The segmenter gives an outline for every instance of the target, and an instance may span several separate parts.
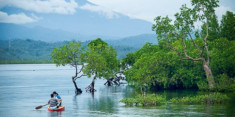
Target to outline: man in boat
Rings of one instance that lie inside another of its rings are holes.
[[[58,99],[54,98],[54,96],[55,95],[51,94],[51,98],[48,102],[50,108],[53,109],[57,109],[60,105],[60,103]]]
[[[62,102],[62,99],[56,91],[55,92],[54,90],[53,95],[57,100],[58,98],[58,100],[60,104],[59,106],[61,106]]]

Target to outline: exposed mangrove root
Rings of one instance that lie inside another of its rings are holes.
[[[85,88],[86,90],[86,92],[95,92],[96,90],[94,88],[94,82],[92,82],[89,86]]]
[[[78,95],[82,93],[82,91],[79,87],[78,89],[75,89],[75,94]]]
[[[96,76],[94,76],[94,77],[91,84],[87,87],[85,88],[86,90],[86,92],[91,92],[92,93],[96,91],[94,88],[94,87]]]
[[[116,77],[115,78],[111,78],[107,80],[104,84],[105,85],[110,86],[114,85],[118,85],[118,86],[123,83],[120,82],[120,80],[124,80],[126,78],[120,75],[118,77],[116,73],[115,75]]]

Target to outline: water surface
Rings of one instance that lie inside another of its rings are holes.
[[[175,105],[168,103],[165,105],[154,107],[145,108],[141,107],[127,107],[123,104],[119,102],[122,98],[132,96],[134,92],[134,89],[126,85],[108,87],[104,85],[105,80],[100,79],[96,81],[95,88],[97,91],[93,94],[85,92],[85,88],[91,83],[91,78],[84,77],[77,80],[78,87],[80,87],[83,91],[82,95],[74,96],[74,87],[72,83],[71,77],[74,73],[74,69],[68,66],[62,67],[57,67],[53,64],[12,64],[10,65],[0,65],[0,116],[3,117],[52,117],[56,116],[63,117],[75,117],[80,116],[84,117],[89,116],[122,116],[124,117],[129,116],[133,117],[152,116],[212,116],[234,116],[233,112],[235,112],[234,100],[231,100],[231,103],[224,105]],[[63,105],[65,105],[65,111],[61,112],[48,112],[46,106],[39,110],[35,110],[34,108],[39,105],[46,104],[50,97],[50,95],[53,91],[57,91],[63,99]],[[178,96],[179,97],[187,95],[196,95],[202,92],[188,91],[162,91],[160,92],[156,92],[161,94],[166,95],[168,99]]]

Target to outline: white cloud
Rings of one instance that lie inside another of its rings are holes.
[[[122,14],[134,19],[141,19],[149,22],[153,22],[153,19],[157,16],[164,16],[168,15],[169,17],[173,18],[175,13],[178,11],[182,4],[186,4],[190,5],[190,0],[87,0],[90,2],[102,8],[109,9],[114,12]]]
[[[36,16],[32,14],[32,17],[30,17],[26,15],[23,13],[8,15],[7,13],[0,11],[0,22],[3,23],[10,23],[19,24],[23,24],[27,23],[36,22],[36,21],[42,19],[40,18],[39,18]]]
[[[227,11],[235,12],[229,7],[221,6],[217,8],[216,7],[215,12],[218,17],[219,22],[222,18],[222,14],[223,16],[226,12]]]
[[[191,7],[191,0],[86,0],[89,1],[91,3],[97,5],[95,6],[88,6],[91,7],[97,7],[97,9],[95,10],[90,8],[89,10],[100,11],[107,11],[108,8],[109,12],[102,12],[105,13],[109,16],[113,11],[113,15],[115,12],[131,17],[129,18],[137,19],[141,19],[152,23],[154,18],[157,16],[167,16],[167,14],[170,18],[175,19],[174,16],[175,13],[178,12],[180,7],[184,4],[185,4],[189,7]],[[229,7],[220,6],[220,7],[216,9],[216,13],[218,16],[220,20],[222,15],[223,14],[228,10],[232,11],[231,10]]]
[[[94,12],[98,12],[100,14],[104,15],[108,18],[111,19],[119,16],[118,15],[118,14],[111,10],[107,8],[100,6],[88,4],[86,4],[82,6],[81,5],[80,9],[87,10]]]
[[[0,8],[7,6],[10,6],[20,8],[25,10],[34,11],[40,13],[50,13],[67,14],[72,14],[76,12],[76,7],[77,9],[78,5],[75,1],[76,0],[70,0],[68,3],[67,0],[0,0]]]

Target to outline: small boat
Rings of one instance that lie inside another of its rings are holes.
[[[65,107],[66,106],[60,106],[60,107],[56,109],[51,109],[48,105],[48,111],[64,111]]]

